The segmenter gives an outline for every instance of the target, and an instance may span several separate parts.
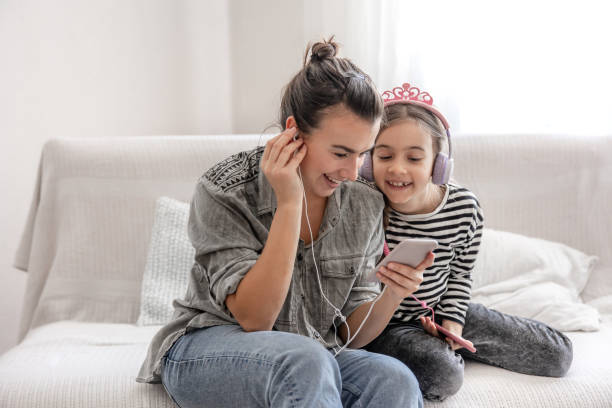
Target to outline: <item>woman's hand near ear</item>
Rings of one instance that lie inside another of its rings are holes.
[[[297,128],[289,128],[267,142],[260,164],[261,169],[271,185],[276,195],[278,206],[289,204],[297,204],[301,203],[303,191],[303,187],[297,172],[297,168],[306,155],[306,146],[301,138],[293,139],[297,132]]]
[[[290,128],[267,142],[260,164],[261,169],[274,191],[277,201],[277,206],[263,251],[256,262],[240,282],[235,293],[228,295],[225,300],[226,305],[241,326],[246,331],[271,330],[284,303],[290,286],[299,238],[301,220],[303,187],[296,170],[305,156],[306,148],[302,139],[294,140],[296,128]]]

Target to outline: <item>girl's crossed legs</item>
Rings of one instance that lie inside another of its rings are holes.
[[[392,356],[404,362],[416,375],[422,392],[426,399],[441,401],[459,390],[463,382],[464,358],[473,360],[524,374],[554,377],[563,377],[569,368],[573,357],[571,341],[560,332],[538,321],[504,314],[475,303],[470,303],[466,316],[462,337],[472,342],[478,352],[472,353],[464,349],[453,351],[444,341],[425,332],[420,322],[388,326],[383,333],[366,347],[367,350]]]

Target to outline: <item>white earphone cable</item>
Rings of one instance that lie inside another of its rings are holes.
[[[346,321],[346,317],[341,312],[327,297],[323,291],[319,272],[314,252],[313,246],[314,242],[312,230],[308,214],[308,205],[302,178],[300,165],[298,167],[298,172],[303,191],[303,197],[305,208],[305,214],[310,236],[312,258],[316,273],[318,285],[320,292],[325,301],[331,306],[334,311],[334,318],[332,322],[334,329],[334,335],[336,344],[340,349],[333,355],[337,356],[341,352],[348,347],[348,346],[355,338],[361,330],[367,320],[368,319],[375,304],[380,298],[386,290],[386,286],[382,290],[372,302],[369,308],[368,312],[355,333],[351,338],[350,327]],[[345,324],[347,328],[347,342],[342,346],[338,343],[337,334],[336,318],[340,318],[341,323]]]

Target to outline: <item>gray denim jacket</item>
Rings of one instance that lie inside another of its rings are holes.
[[[177,339],[187,331],[212,326],[238,323],[225,305],[225,297],[235,292],[243,277],[256,262],[264,247],[276,208],[276,199],[270,184],[259,168],[263,147],[233,155],[210,169],[198,181],[191,204],[188,231],[191,242],[195,249],[195,262],[190,274],[188,288],[184,299],[174,301],[175,312],[172,321],[160,329],[151,342],[148,353],[137,378],[138,382],[160,382],[160,361]],[[274,325],[275,330],[301,334],[315,339],[328,348],[337,347],[333,325],[334,311],[321,296],[312,255],[314,254],[320,275],[322,289],[330,301],[346,316],[350,315],[359,305],[374,298],[380,291],[379,285],[362,281],[365,272],[374,267],[382,254],[384,235],[382,220],[384,203],[381,193],[371,184],[361,180],[341,184],[329,198],[317,239],[309,246],[300,240],[295,259],[292,281],[284,304]]]

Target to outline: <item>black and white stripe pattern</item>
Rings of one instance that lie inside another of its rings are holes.
[[[463,324],[471,294],[471,272],[474,266],[478,252],[483,228],[483,217],[481,208],[474,194],[468,190],[455,184],[448,184],[443,201],[433,213],[409,215],[390,210],[389,224],[386,230],[386,240],[391,251],[400,241],[409,238],[429,238],[438,241],[438,247],[434,252],[436,257],[433,265],[424,272],[424,280],[420,287],[414,294],[418,299],[425,302],[434,309],[437,316]],[[392,319],[392,323],[408,322],[431,313],[410,297],[403,300]]]

